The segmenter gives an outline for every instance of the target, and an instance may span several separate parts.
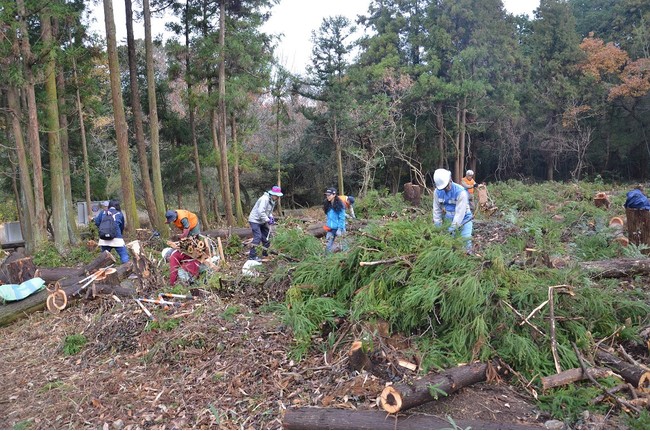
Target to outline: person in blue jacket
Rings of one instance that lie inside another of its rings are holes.
[[[441,226],[443,221],[443,212],[445,219],[451,221],[448,230],[450,234],[455,235],[460,229],[460,236],[467,239],[466,244],[466,248],[467,254],[472,254],[472,245],[473,217],[469,203],[469,195],[466,189],[462,186],[453,182],[451,179],[452,174],[449,170],[443,169],[437,169],[434,173],[434,179],[436,190],[434,194],[433,205],[433,221],[436,226]]]
[[[324,229],[327,231],[326,238],[327,243],[326,248],[327,252],[332,252],[334,243],[337,237],[342,237],[346,230],[346,219],[345,204],[340,198],[337,193],[337,189],[333,188],[327,188],[324,194],[325,196],[323,203],[323,209],[327,219]]]
[[[102,251],[110,251],[114,249],[118,254],[122,263],[125,263],[129,261],[129,255],[122,235],[125,227],[125,219],[123,214],[122,214],[119,201],[115,200],[110,200],[108,204],[108,209],[100,211],[93,219],[97,227],[99,228],[102,220],[105,217],[113,217],[117,226],[115,237],[109,240],[100,238],[98,244]]]

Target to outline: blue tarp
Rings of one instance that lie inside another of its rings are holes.
[[[639,189],[635,189],[627,193],[627,198],[624,207],[627,208],[650,210],[650,201]]]
[[[45,287],[45,281],[37,276],[20,284],[9,284],[0,286],[0,297],[5,301],[14,301],[21,300],[38,291]]]

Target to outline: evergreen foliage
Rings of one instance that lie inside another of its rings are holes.
[[[607,235],[606,221],[616,209],[605,210],[596,208],[588,201],[569,200],[585,186],[554,184],[531,186],[510,182],[493,187],[505,207],[517,201],[517,193],[526,190],[530,195],[544,197],[537,206],[548,207],[552,201],[563,207],[564,220],[560,221],[536,210],[516,212],[520,232],[501,245],[486,246],[481,259],[466,256],[462,241],[448,235],[446,230],[434,227],[429,215],[402,216],[371,221],[356,235],[348,252],[324,255],[315,252],[311,240],[299,240],[292,231],[292,256],[305,256],[291,271],[291,286],[287,293],[287,302],[279,309],[285,322],[293,328],[297,344],[296,353],[304,353],[323,323],[332,321],[335,316],[344,316],[354,322],[386,320],[392,331],[412,336],[424,370],[441,369],[474,360],[487,360],[497,355],[528,379],[556,372],[550,347],[548,304],[528,319],[539,331],[521,321],[512,308],[525,316],[549,299],[549,287],[554,286],[555,335],[561,366],[565,369],[580,366],[570,343],[575,343],[582,349],[589,349],[596,341],[614,334],[621,340],[635,340],[639,328],[647,324],[650,306],[634,292],[620,292],[616,283],[591,279],[574,264],[558,269],[540,265],[526,266],[512,265],[513,260],[531,242],[546,254],[564,254],[577,249],[582,257],[593,258],[606,255],[607,241],[594,239]],[[585,229],[590,234],[584,239],[581,229]],[[373,207],[367,207],[373,220]],[[302,253],[298,246],[308,244]],[[361,261],[374,264],[360,266]],[[381,204],[376,209],[383,213]]]

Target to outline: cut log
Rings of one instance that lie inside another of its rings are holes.
[[[579,381],[588,379],[588,376],[584,374],[582,368],[573,368],[554,375],[542,377],[541,379],[542,385],[542,389],[545,390],[565,385]],[[588,369],[589,374],[596,379],[610,376],[614,374],[609,368],[597,368],[593,367]]]
[[[110,252],[106,251],[101,253],[91,262],[83,267],[83,273],[88,275],[94,272],[99,269],[104,268],[116,263],[115,258]]]
[[[597,349],[595,354],[596,358],[601,364],[610,368],[622,377],[627,382],[633,385],[637,389],[647,393],[650,392],[650,373],[616,356],[601,349]]]
[[[0,307],[0,327],[4,326],[29,314],[45,309],[48,292],[44,290],[31,295],[20,301],[11,302]],[[130,297],[135,295],[136,293],[131,283],[126,283],[126,279],[131,273],[132,264],[129,262],[116,267],[117,271],[106,280],[98,280],[95,284],[94,292],[104,294],[114,294],[118,296]],[[78,283],[86,278],[86,282],[90,280],[86,275],[77,275],[61,279],[58,282],[59,286],[65,291],[68,298],[68,308],[72,300],[82,298],[87,292],[86,288],[82,289],[84,282]],[[93,282],[86,287],[92,290]]]
[[[35,272],[35,276],[40,277],[48,283],[70,278],[75,278],[79,276],[85,276],[95,272],[96,270],[110,266],[115,264],[116,260],[112,254],[106,251],[101,253],[91,262],[80,268],[70,268],[66,267],[54,268],[38,268]]]
[[[619,258],[621,259],[616,259],[596,261],[582,262],[579,264],[581,268],[591,273],[594,278],[620,278],[638,275],[645,275],[650,274],[650,259]]]
[[[454,393],[464,387],[480,382],[488,380],[488,375],[493,380],[499,375],[505,375],[508,370],[495,360],[489,363],[475,363],[450,369],[433,376],[426,376],[411,383],[399,383],[392,386],[388,386],[381,392],[381,406],[387,413],[397,413]]]
[[[15,284],[19,284],[25,281],[29,280],[33,278],[36,271],[36,268],[32,260],[32,256],[27,256],[14,260],[7,264],[6,269],[10,283]]]
[[[285,412],[282,423],[282,428],[289,430],[316,430],[320,429],[331,430],[374,430],[411,429],[415,430],[454,429],[487,429],[491,430],[542,429],[539,424],[525,424],[503,423],[475,420],[454,419],[454,424],[437,416],[417,413],[413,414],[401,415],[397,417],[389,416],[384,412],[376,410],[352,410],[329,408],[302,407],[304,408],[289,409]]]
[[[43,279],[47,283],[51,283],[65,278],[76,277],[82,274],[82,268],[76,268],[62,267],[60,268],[36,268],[35,276]]]
[[[0,327],[5,326],[32,313],[44,310],[46,307],[46,301],[49,294],[46,290],[42,290],[20,301],[11,302],[0,307]],[[96,293],[109,294],[126,297],[132,297],[136,295],[135,289],[121,284],[116,286],[110,285],[98,285],[96,288]],[[79,285],[70,285],[63,288],[68,299],[68,308],[73,300],[81,298],[79,290]]]

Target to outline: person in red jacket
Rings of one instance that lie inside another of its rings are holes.
[[[174,286],[180,277],[181,282],[190,282],[197,277],[200,271],[200,262],[192,257],[170,247],[168,247],[162,250],[162,256],[165,261],[169,261],[170,269],[170,285]]]

